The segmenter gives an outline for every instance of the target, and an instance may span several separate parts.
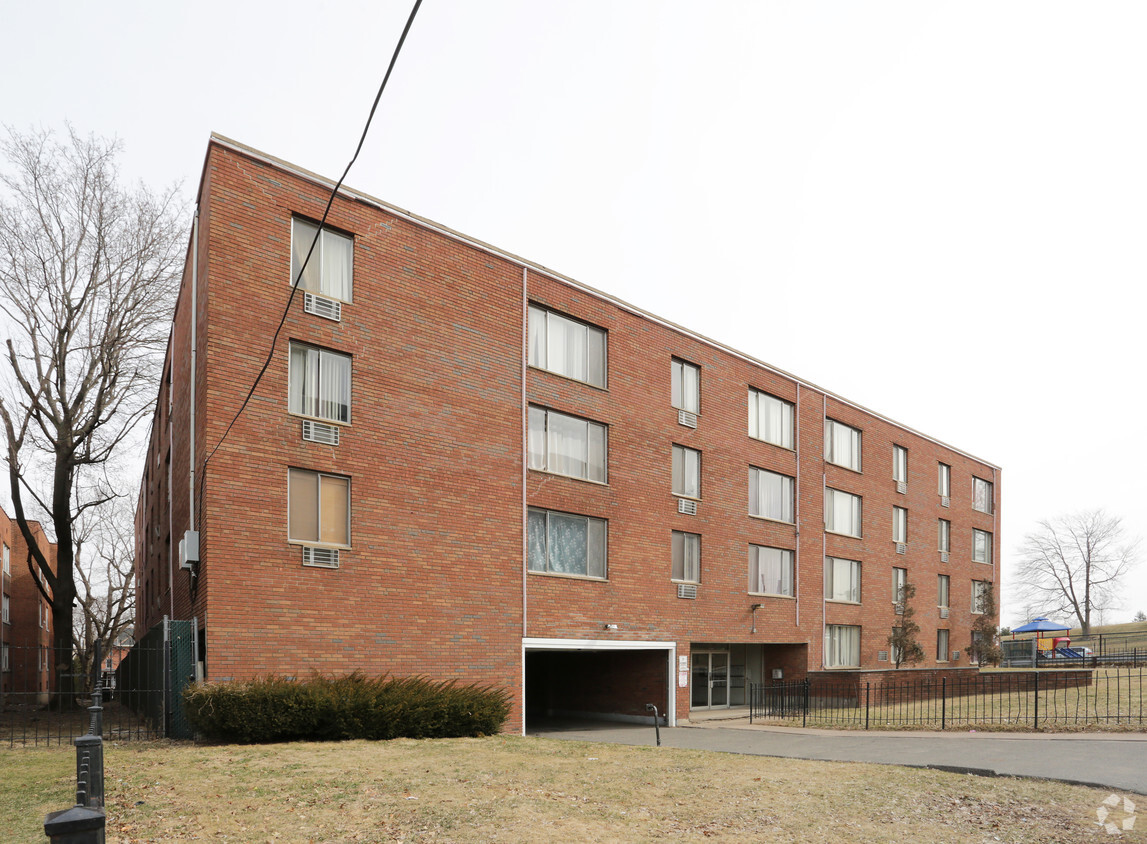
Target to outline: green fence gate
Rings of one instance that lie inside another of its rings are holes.
[[[156,625],[127,652],[116,670],[115,694],[121,702],[147,721],[152,730],[165,737],[179,739],[192,738],[193,734],[183,709],[182,690],[194,680],[197,620],[172,620],[165,617],[163,622]]]

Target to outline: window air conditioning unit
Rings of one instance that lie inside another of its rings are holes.
[[[885,662],[888,661],[888,651],[878,651],[877,660],[881,662]]]
[[[946,496],[941,496],[941,506],[946,508],[950,506],[950,497],[945,495]]]
[[[303,565],[308,566],[335,569],[339,568],[339,550],[337,549],[303,546]]]
[[[678,415],[678,421],[680,425],[691,428],[696,429],[698,425],[698,419],[696,414],[683,410],[679,410]]]
[[[339,446],[340,436],[340,430],[338,426],[328,424],[311,420],[302,420],[302,436],[304,441],[320,443],[335,446]]]
[[[897,542],[896,545],[896,553],[902,555],[906,554],[907,547],[906,543]]]
[[[680,514],[693,515],[697,515],[697,502],[695,501],[683,499],[678,499],[678,511]]]
[[[900,603],[896,603],[894,610],[896,615],[903,615],[905,610],[904,604]]]
[[[897,481],[897,493],[902,494],[907,494],[907,483],[904,481]]]
[[[697,599],[697,585],[693,584],[678,584],[677,591],[678,598],[687,599]]]
[[[304,297],[304,312],[334,321],[341,321],[341,303],[335,300],[305,292]]]
[[[950,607],[940,607],[939,610],[939,614],[941,619],[945,619],[949,618]]]
[[[959,661],[961,651],[957,650],[953,650],[951,654],[951,661]]]
[[[940,552],[940,558],[942,563],[949,563],[949,552]]]

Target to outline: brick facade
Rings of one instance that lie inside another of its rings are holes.
[[[823,669],[824,624],[860,626],[860,666],[875,668],[893,624],[892,567],[908,567],[923,644],[934,668],[937,625],[947,624],[953,651],[970,642],[972,580],[997,581],[1000,470],[764,364],[542,268],[362,195],[345,192],[335,200],[327,225],[353,236],[353,294],[337,322],[304,312],[302,292],[296,293],[263,381],[221,447],[219,442],[263,364],[289,293],[292,216],[320,219],[329,182],[227,140],[211,139],[199,195],[198,236],[189,247],[137,514],[138,636],[168,614],[198,617],[208,678],[359,670],[493,683],[511,689],[515,708],[507,729],[523,729],[523,690],[546,685],[528,675],[527,653],[548,652],[536,664],[588,711],[640,714],[657,690],[680,718],[689,712],[693,650],[728,649],[750,683],[781,667],[788,680]],[[290,341],[351,356],[351,412],[337,446],[302,441],[300,417],[287,410]],[[335,570],[303,566],[301,545],[288,542],[288,470],[294,468],[350,478],[350,539]],[[527,468],[527,419],[532,407],[606,425],[608,444],[605,483]],[[602,388],[528,364],[527,309],[530,304],[606,331],[607,379]],[[528,509],[605,520],[605,578],[531,572],[527,564]],[[795,406],[795,447],[785,448],[746,436],[748,389],[762,390]],[[794,518],[786,523],[747,515],[750,466],[795,478]],[[795,587],[789,597],[748,592],[749,544],[794,551]],[[694,515],[681,514],[671,486],[672,446],[701,451],[701,487]],[[862,562],[862,601],[851,605],[823,600],[825,554]],[[696,598],[681,598],[670,573],[673,530],[702,536]],[[825,532],[825,485],[863,496],[862,539]],[[672,359],[700,367],[700,406],[695,428],[683,425],[669,398]],[[825,461],[825,417],[862,430],[862,472]],[[196,282],[195,515],[190,515],[191,287]],[[199,530],[201,559],[190,574],[172,560],[187,529]],[[909,509],[908,542],[900,554],[892,540],[892,506]],[[994,513],[973,510],[973,476],[993,483]],[[907,488],[899,493],[892,475],[893,444],[909,449]],[[972,528],[993,534],[990,563],[972,562]],[[941,562],[936,542],[938,518],[952,521],[950,560]],[[942,620],[936,607],[938,573],[951,577],[949,617]],[[942,506],[936,478],[940,462],[951,466],[950,506]],[[571,675],[594,684],[574,694]]]
[[[10,518],[0,508],[0,548],[7,560],[0,574],[3,594],[7,604],[7,617],[0,628],[0,652],[3,663],[0,673],[0,696],[14,695],[6,703],[27,704],[48,702],[46,696],[55,688],[51,607],[37,586],[36,577],[28,569],[28,545],[15,520]],[[50,542],[39,523],[32,520],[29,525],[38,546],[54,570],[56,545]],[[45,582],[45,591],[52,593]]]

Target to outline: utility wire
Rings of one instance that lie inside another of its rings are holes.
[[[321,236],[334,199],[338,191],[360,153],[383,92],[394,68],[406,38],[421,4],[422,0],[416,0],[394,51],[389,65],[375,98],[354,154],[338,181],[332,189],[321,220],[306,256],[292,285],[291,292],[279,323],[273,336],[267,358],[252,385],[247,395],[219,441],[203,461],[202,474],[206,474],[207,464],[222,445],[249,403],[273,359],[278,337],[284,325],[301,279],[318,241]]]

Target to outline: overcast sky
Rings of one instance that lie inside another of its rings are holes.
[[[1098,506],[1123,519],[1130,533],[1147,536],[1147,419],[1143,386],[1147,197],[1147,2],[708,2],[425,0],[348,185],[501,247],[707,335],[1002,467],[1002,545],[1006,622],[1015,621],[1007,580],[1019,541],[1041,518]],[[17,126],[75,127],[122,139],[124,174],[157,186],[179,180],[193,198],[211,130],[335,179],[349,161],[411,2],[69,2],[0,0],[6,42],[0,54],[0,121]],[[1147,561],[1127,586],[1125,607],[1105,620],[1125,621],[1147,605]]]

